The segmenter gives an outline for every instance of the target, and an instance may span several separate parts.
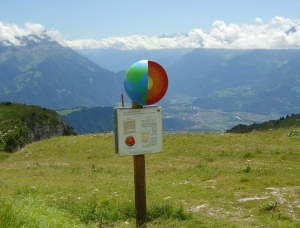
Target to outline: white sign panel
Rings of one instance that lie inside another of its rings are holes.
[[[161,107],[150,106],[146,106],[142,109],[122,108],[114,108],[114,125],[115,147],[115,151],[119,156],[134,155],[154,153],[162,152],[162,111]]]

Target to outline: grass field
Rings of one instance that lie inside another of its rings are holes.
[[[282,129],[274,131],[258,132],[246,134],[216,134],[210,133],[164,134],[163,139],[164,153],[146,155],[146,178],[148,218],[147,227],[163,228],[185,227],[189,228],[214,227],[300,227],[300,136],[291,136],[292,129]],[[113,134],[89,134],[74,136],[53,138],[30,144],[16,153],[0,153],[0,227],[6,228],[27,227],[135,227],[133,165],[133,157],[119,157],[114,154]]]

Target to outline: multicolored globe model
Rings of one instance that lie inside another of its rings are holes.
[[[168,78],[166,73],[163,67],[157,63],[153,61],[147,60],[142,60],[135,63],[130,67],[126,73],[124,84],[125,90],[129,98],[134,102],[142,106],[149,105],[156,103],[163,98],[167,90],[168,86]]]

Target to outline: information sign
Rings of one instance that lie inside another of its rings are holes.
[[[115,152],[120,156],[145,154],[162,152],[162,111],[161,107],[153,106],[145,106],[141,109],[125,108],[114,108],[114,125],[115,147]]]

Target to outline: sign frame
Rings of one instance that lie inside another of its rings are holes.
[[[119,107],[114,109],[114,126],[115,148],[115,153],[120,156],[135,155],[148,154],[159,153],[163,151],[162,144],[162,108],[157,106],[144,106],[143,108],[139,109]]]

